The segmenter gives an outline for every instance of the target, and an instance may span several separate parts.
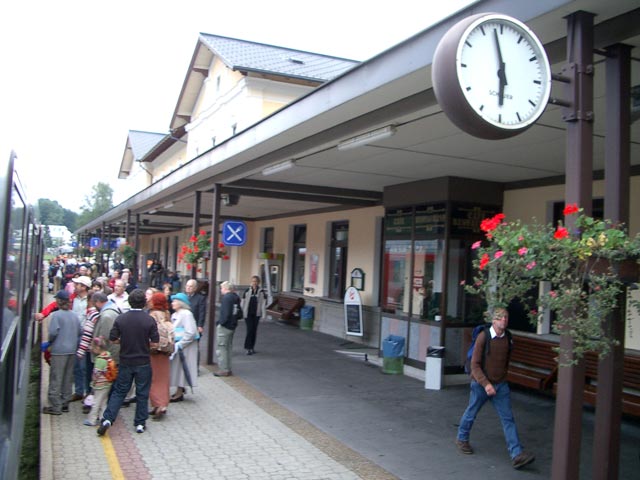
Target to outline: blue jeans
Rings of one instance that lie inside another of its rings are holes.
[[[488,396],[484,388],[473,379],[470,386],[470,398],[468,406],[461,418],[457,436],[457,439],[461,441],[469,441],[470,432],[474,422],[482,406],[489,400],[493,405],[501,421],[505,438],[510,456],[512,459],[522,452],[523,449],[520,443],[512,411],[510,396],[510,390],[507,382],[493,384],[497,394],[492,397]]]
[[[148,401],[152,375],[151,365],[149,364],[134,366],[120,364],[117,378],[114,383],[106,408],[103,414],[103,420],[108,420],[112,423],[114,422],[125,398],[130,389],[133,382],[135,381],[136,389],[136,409],[134,419],[134,425],[145,425],[149,415],[148,410]]]

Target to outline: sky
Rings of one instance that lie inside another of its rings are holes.
[[[467,0],[398,0],[391,3],[378,0],[324,0],[315,4],[289,0],[245,0],[241,2],[223,2],[219,0],[134,0],[102,2],[71,0],[22,0],[3,2],[0,11],[0,156],[16,151],[18,175],[31,205],[41,198],[56,200],[65,208],[78,212],[97,182],[106,182],[114,189],[114,204],[122,202],[122,181],[117,178],[129,130],[168,133],[170,122],[200,32],[208,33],[363,61],[383,52],[471,2]]]

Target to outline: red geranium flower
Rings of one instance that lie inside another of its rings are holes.
[[[485,219],[481,221],[480,227],[482,231],[486,232],[490,232],[496,229],[500,224],[505,217],[503,213],[498,213],[494,217]]]
[[[490,258],[488,254],[485,253],[481,258],[480,262],[479,267],[480,270],[484,269],[485,266],[490,262]]]
[[[570,235],[569,234],[568,230],[564,227],[558,226],[557,229],[554,234],[554,238],[558,240],[565,238],[566,238]]]
[[[565,216],[580,212],[579,211],[579,208],[577,204],[573,203],[575,204],[570,204],[564,207],[563,213]]]

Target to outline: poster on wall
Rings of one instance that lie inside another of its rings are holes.
[[[346,335],[363,336],[362,307],[361,297],[358,290],[354,287],[350,287],[345,291],[344,302]]]
[[[309,282],[309,283],[314,285],[317,284],[318,263],[319,259],[319,255],[317,254],[312,254],[311,253],[310,258]]]

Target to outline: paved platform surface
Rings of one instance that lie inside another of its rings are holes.
[[[179,403],[171,404],[167,416],[161,421],[148,420],[146,433],[136,435],[132,422],[135,406],[123,408],[117,421],[104,438],[97,437],[95,427],[82,426],[81,402],[72,403],[69,413],[58,416],[41,415],[41,480],[82,478],[93,479],[290,479],[389,479],[418,480],[441,479],[545,479],[550,478],[554,400],[520,390],[513,393],[514,413],[524,447],[536,454],[536,462],[518,472],[511,467],[499,422],[489,404],[479,415],[470,440],[476,451],[475,455],[460,455],[453,444],[458,421],[468,401],[468,386],[449,387],[439,391],[424,390],[424,381],[405,375],[384,375],[376,362],[375,351],[338,338],[269,321],[260,323],[255,356],[243,355],[244,323],[240,324],[234,338],[233,377],[221,378],[212,376],[213,367],[201,366],[197,386]],[[622,426],[621,479],[640,478],[640,422],[625,419]],[[593,435],[593,413],[584,411],[581,479],[591,478],[590,463]],[[42,398],[46,399],[47,374],[44,370]],[[201,342],[202,360],[206,358],[206,345]]]

